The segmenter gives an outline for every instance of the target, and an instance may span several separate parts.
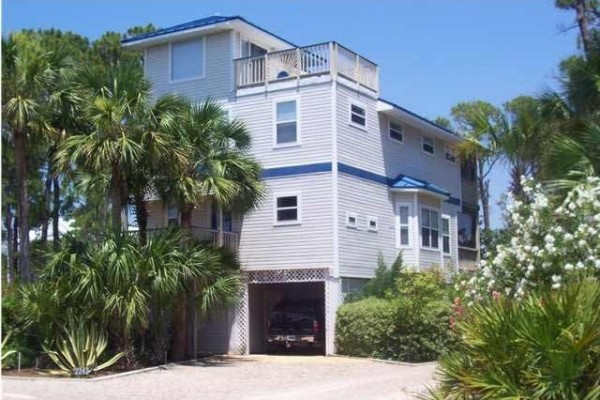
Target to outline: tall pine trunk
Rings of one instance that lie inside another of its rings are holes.
[[[30,259],[29,222],[29,204],[27,182],[27,168],[26,141],[25,132],[16,130],[14,132],[14,145],[16,165],[17,201],[19,225],[19,266],[21,279],[26,282],[31,280]]]
[[[180,210],[181,216],[181,226],[182,230],[186,232],[187,234],[191,235],[192,221],[193,204],[187,203],[182,205]]]
[[[171,357],[173,361],[180,361],[184,359],[186,355],[187,339],[187,335],[188,331],[187,326],[187,299],[185,295],[182,295],[177,303],[177,307],[174,314],[172,343],[171,350]]]
[[[55,176],[53,179],[53,205],[52,209],[53,231],[53,245],[55,249],[59,248],[60,242],[59,220],[60,218],[60,185],[59,178]]]

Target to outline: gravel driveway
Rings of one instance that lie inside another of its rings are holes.
[[[323,399],[342,400],[415,399],[418,392],[423,393],[425,388],[433,384],[434,363],[412,366],[338,357],[304,356],[228,356],[188,365],[171,365],[164,369],[95,381],[81,381],[45,378],[2,378],[2,398],[8,400],[79,400],[92,399],[96,400],[129,399],[159,400],[243,400],[276,399],[286,400]]]

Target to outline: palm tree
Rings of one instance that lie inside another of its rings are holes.
[[[67,138],[61,145],[57,153],[57,162],[63,170],[68,170],[73,163],[90,174],[100,178],[104,175],[110,176],[108,191],[111,199],[112,228],[116,231],[121,231],[122,210],[127,201],[128,193],[126,185],[128,171],[132,170],[142,157],[142,149],[132,131],[132,125],[137,111],[146,106],[150,99],[149,84],[144,78],[142,69],[138,63],[120,63],[113,67],[107,68],[101,65],[83,68],[80,74],[80,87],[82,91],[83,113],[90,126],[90,133],[80,133]]]
[[[43,49],[35,38],[30,35],[22,34],[14,34],[2,39],[2,63],[3,67],[2,80],[2,112],[4,128],[11,134],[15,152],[16,170],[16,184],[19,232],[19,265],[21,278],[26,281],[31,280],[29,238],[29,205],[27,167],[27,155],[30,142],[36,140],[35,135],[40,133],[44,135],[49,133],[53,130],[48,123],[45,106],[53,84],[56,79],[57,71],[52,62],[51,54]]]
[[[147,337],[151,341],[155,358],[162,360],[168,339],[166,335],[168,325],[172,323],[169,318],[189,293],[195,288],[195,300],[202,311],[207,312],[238,299],[240,284],[237,261],[209,248],[179,246],[181,239],[177,232],[168,232],[161,236],[154,236],[142,247],[130,236],[122,233],[110,234],[100,242],[84,241],[71,237],[66,237],[60,250],[55,253],[41,275],[39,281],[23,288],[21,301],[23,318],[26,325],[34,325],[41,329],[44,338],[53,339],[69,319],[84,319],[97,323],[111,333],[111,341],[122,351],[129,351],[129,361],[132,355],[130,351],[133,341],[144,343]]]
[[[458,145],[456,149],[461,160],[474,160],[477,170],[477,179],[478,191],[482,207],[483,227],[486,232],[491,229],[490,220],[490,208],[489,175],[500,156],[499,143],[502,132],[497,129],[501,114],[500,110],[488,103],[481,101],[475,101],[466,103],[460,103],[452,108],[452,116],[465,140]]]

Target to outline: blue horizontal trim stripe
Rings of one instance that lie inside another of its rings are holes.
[[[342,163],[338,163],[338,171],[343,173],[385,185],[390,186],[391,183],[391,179],[385,176],[374,173],[354,167]]]
[[[449,199],[445,200],[445,202],[451,204],[459,206],[461,205],[461,200],[459,198],[451,197]]]
[[[264,179],[307,174],[325,172],[332,172],[332,163],[328,163],[320,163],[304,165],[291,166],[272,168],[264,169],[262,176]]]

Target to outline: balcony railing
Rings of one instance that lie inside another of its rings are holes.
[[[376,64],[335,42],[330,42],[269,53],[259,56],[242,58],[234,60],[236,77],[236,88],[242,88],[263,85],[267,85],[272,82],[282,81],[291,79],[330,74],[332,77],[341,76],[353,82],[377,92],[378,88],[378,68]]]
[[[191,229],[191,233],[193,238],[201,242],[205,242],[215,247],[225,247],[233,251],[237,251],[239,248],[239,234],[236,232],[229,232],[192,226]],[[166,230],[168,228],[153,228],[146,230],[147,238],[151,238],[153,236],[158,235]],[[128,233],[132,234],[137,234],[139,230],[129,230]]]

